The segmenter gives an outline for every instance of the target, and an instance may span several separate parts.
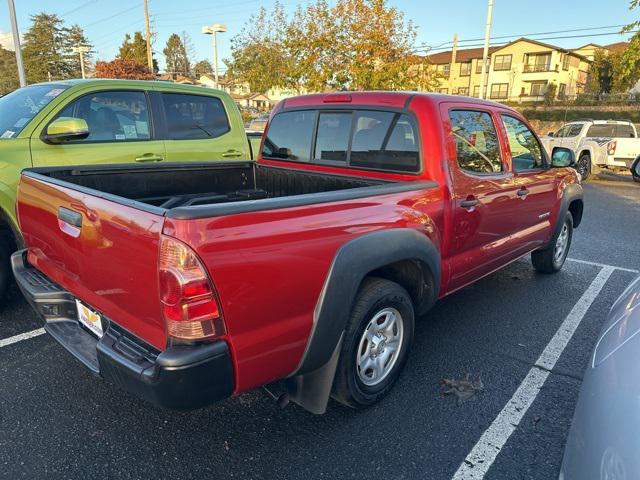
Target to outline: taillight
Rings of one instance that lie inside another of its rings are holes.
[[[161,236],[159,262],[159,290],[163,316],[167,326],[167,332],[170,337],[188,340],[195,340],[208,339],[225,334],[225,326],[217,297],[206,271],[195,254],[188,246],[177,240],[166,236]]]
[[[610,155],[614,155],[616,150],[617,145],[617,141],[609,141],[607,145],[607,154]]]

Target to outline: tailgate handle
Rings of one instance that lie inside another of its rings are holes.
[[[82,214],[78,212],[68,209],[64,207],[60,207],[58,211],[58,218],[62,221],[70,225],[80,228],[82,227]]]

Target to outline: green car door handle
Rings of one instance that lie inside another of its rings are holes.
[[[227,151],[222,154],[222,157],[227,158],[235,158],[240,157],[244,154],[243,153],[237,150],[232,149]]]
[[[136,163],[137,162],[158,162],[164,160],[164,156],[151,153],[147,153],[135,158]]]

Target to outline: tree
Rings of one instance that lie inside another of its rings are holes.
[[[427,89],[434,85],[434,74],[427,67],[427,60],[412,53],[417,30],[411,22],[405,22],[403,13],[393,7],[389,7],[386,0],[337,0],[334,6],[330,6],[327,0],[316,0],[311,4],[297,9],[290,21],[285,14],[282,5],[277,2],[271,14],[263,8],[245,25],[240,34],[232,39],[232,57],[227,63],[229,73],[247,81],[253,90],[263,92],[274,86],[320,91],[332,89]]]
[[[202,75],[209,75],[213,74],[213,68],[211,62],[207,60],[201,60],[194,65],[193,69],[195,77],[199,77]]]
[[[109,62],[99,61],[96,63],[95,70],[95,76],[99,78],[135,79],[140,80],[151,80],[155,78],[153,73],[149,71],[147,67],[132,60],[116,59]]]
[[[17,65],[15,57],[15,52],[7,50],[0,46],[0,95],[4,95],[18,88],[19,88],[19,81],[17,73]]]
[[[92,46],[85,35],[81,27],[77,25],[74,25],[69,28],[63,28],[62,31],[64,42],[61,54],[64,62],[67,64],[69,70],[68,74],[70,78],[77,78],[81,77],[81,67],[80,58],[78,53],[73,52],[73,48],[81,46],[92,48]],[[84,54],[85,69],[90,71],[91,63],[92,51],[91,50]]]
[[[127,60],[132,60],[140,65],[147,66],[148,63],[147,56],[146,40],[141,32],[135,32],[133,38],[129,34],[125,34],[125,38],[122,44],[119,48],[119,52],[116,58]],[[159,70],[157,63],[157,59],[152,58],[154,73]]]
[[[637,30],[640,26],[640,20],[631,23],[623,28],[623,32],[637,31],[635,33],[631,38],[628,46],[621,54],[620,62],[616,71],[618,80],[617,87],[625,90],[632,87],[640,80],[640,34]],[[640,8],[640,0],[630,0],[629,10]]]
[[[184,35],[185,42],[179,35],[174,33],[170,36],[162,53],[165,55],[166,67],[167,72],[174,76],[179,75],[189,76],[190,72],[190,65],[187,45],[184,45],[188,38],[185,33]]]

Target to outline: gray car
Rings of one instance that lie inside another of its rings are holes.
[[[560,476],[561,480],[586,479],[629,480],[640,479],[640,275],[624,292],[613,305],[601,335],[596,345],[585,374],[564,454]]]

